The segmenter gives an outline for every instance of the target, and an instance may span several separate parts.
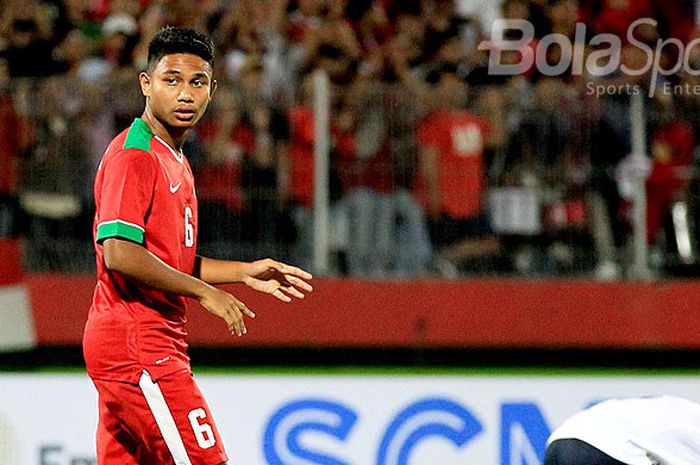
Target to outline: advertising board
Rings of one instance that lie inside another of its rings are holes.
[[[513,376],[449,375],[437,373],[422,375],[267,375],[249,374],[196,376],[209,402],[233,464],[278,465],[462,465],[537,465],[542,461],[546,439],[552,429],[573,413],[605,398],[672,394],[700,402],[700,378],[689,376]],[[96,392],[85,375],[0,374],[0,463],[10,465],[86,465],[94,463],[94,433],[96,425]]]

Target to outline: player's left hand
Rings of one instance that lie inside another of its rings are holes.
[[[305,296],[304,292],[311,292],[314,288],[305,281],[314,278],[311,274],[297,267],[292,266],[270,259],[265,259],[248,263],[246,269],[246,276],[243,280],[243,283],[255,290],[271,295],[284,302],[290,302],[292,297],[303,299]]]

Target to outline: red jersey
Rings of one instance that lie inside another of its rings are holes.
[[[437,152],[438,182],[442,211],[454,218],[465,218],[474,216],[482,212],[482,199],[484,187],[484,163],[483,156],[484,142],[488,129],[488,122],[467,112],[443,110],[435,112],[427,116],[418,126],[417,141],[421,147],[433,149]],[[424,186],[419,182],[419,194],[425,197]]]
[[[291,135],[288,152],[290,161],[290,193],[292,198],[296,203],[310,208],[313,203],[314,165],[314,120],[313,111],[307,107],[300,106],[291,109],[289,113],[289,122]]]
[[[137,383],[144,369],[156,380],[167,374],[189,368],[185,326],[186,298],[153,289],[106,268],[103,259],[103,241],[109,238],[119,238],[140,244],[173,268],[188,274],[194,272],[197,230],[197,202],[191,168],[182,152],[177,152],[153,133],[144,121],[136,119],[129,129],[124,131],[111,142],[98,169],[94,186],[96,207],[94,232],[97,266],[97,282],[83,338],[83,346],[88,374],[94,379],[127,381]]]

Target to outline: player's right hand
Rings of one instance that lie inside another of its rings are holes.
[[[207,310],[213,314],[225,320],[230,333],[239,336],[246,334],[247,330],[243,318],[244,314],[254,319],[255,313],[250,310],[245,304],[232,295],[213,286],[207,286],[207,291],[198,299],[200,304]]]

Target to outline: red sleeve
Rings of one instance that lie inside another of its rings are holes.
[[[110,237],[120,237],[142,244],[145,231],[145,221],[152,202],[158,171],[157,162],[150,153],[134,149],[128,149],[116,153],[104,162],[101,188],[99,192],[98,214],[99,222],[97,232],[97,241],[102,241]]]

